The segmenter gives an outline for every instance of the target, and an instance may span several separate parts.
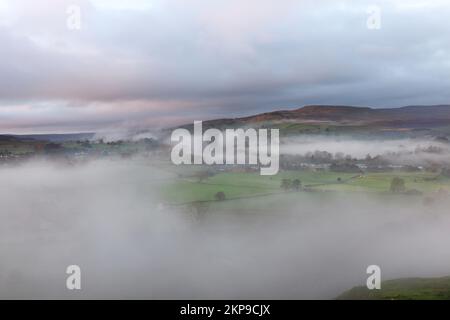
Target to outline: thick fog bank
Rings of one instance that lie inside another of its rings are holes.
[[[46,163],[34,163],[18,167],[0,168],[0,298],[279,298],[332,298],[352,286],[365,284],[367,265],[380,265],[383,279],[414,276],[438,276],[450,274],[450,257],[448,247],[450,243],[448,203],[435,203],[426,207],[420,197],[383,197],[335,194],[321,196],[302,193],[285,201],[279,197],[254,200],[272,203],[273,211],[226,210],[221,206],[210,206],[209,211],[195,216],[188,209],[167,207],[159,194],[162,185],[177,178],[143,161],[100,161],[80,166],[66,168]],[[82,288],[79,292],[66,290],[66,267],[73,264],[80,265],[82,273]]]

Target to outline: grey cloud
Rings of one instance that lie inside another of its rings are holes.
[[[19,1],[10,23],[0,27],[0,39],[3,45],[0,54],[0,106],[24,101],[32,105],[38,102],[74,101],[94,109],[97,102],[118,105],[123,102],[146,101],[151,105],[143,114],[150,118],[158,115],[155,105],[164,110],[182,114],[187,112],[201,114],[206,118],[212,115],[232,116],[284,107],[294,107],[311,103],[354,104],[378,107],[408,104],[436,104],[449,102],[450,45],[448,40],[450,5],[442,1],[380,1],[382,30],[367,30],[366,25],[368,1],[353,2],[345,1],[286,1],[281,4],[270,1],[247,1],[245,5],[224,0],[210,5],[195,0],[188,5],[181,1],[154,1],[152,6],[144,9],[120,10],[96,6],[95,1],[75,1],[82,9],[83,29],[77,32],[66,30],[64,5],[52,6],[49,1],[40,0],[46,7],[35,13]],[[119,122],[127,113],[127,108],[118,109],[112,115]],[[172,101],[185,101],[183,106],[174,105]],[[103,113],[94,116],[101,124]],[[66,109],[61,107],[62,118]]]

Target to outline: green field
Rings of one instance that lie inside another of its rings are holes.
[[[391,182],[394,177],[399,177],[403,179],[408,190],[416,190],[425,193],[437,191],[442,188],[447,189],[450,187],[450,179],[446,177],[440,176],[435,173],[429,172],[385,172],[381,173],[371,173],[363,174],[356,178],[341,184],[324,186],[319,189],[325,190],[346,191],[380,192],[389,192]]]
[[[389,192],[391,182],[394,177],[400,177],[405,180],[406,187],[409,191],[413,189],[425,194],[437,191],[442,188],[450,189],[450,179],[428,172],[396,172],[359,174],[327,171],[282,171],[274,176],[262,176],[257,173],[242,172],[237,173],[227,172],[217,174],[201,181],[194,177],[188,177],[180,178],[162,187],[162,192],[170,204],[179,204],[200,201],[214,201],[216,192],[224,192],[227,200],[266,196],[274,196],[281,193],[287,193],[280,188],[282,179],[299,179],[304,187],[311,191],[385,193]]]
[[[444,277],[440,278],[410,278],[391,280],[382,282],[380,290],[369,290],[365,287],[355,287],[339,296],[337,299],[346,300],[446,300],[450,299],[450,277]]]

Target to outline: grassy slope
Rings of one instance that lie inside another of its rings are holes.
[[[365,287],[357,287],[353,288],[339,296],[337,299],[350,300],[433,300],[446,300],[450,299],[450,277],[443,277],[441,278],[410,278],[391,280],[382,282],[381,289],[379,290],[369,290]]]

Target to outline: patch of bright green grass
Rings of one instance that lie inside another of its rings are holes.
[[[304,186],[316,191],[351,192],[386,193],[390,191],[390,185],[393,177],[400,177],[405,180],[407,190],[415,189],[425,193],[436,191],[442,188],[450,189],[450,178],[436,177],[436,173],[416,172],[397,172],[371,173],[360,175],[353,173],[343,173],[328,171],[280,171],[276,176],[262,176],[257,172],[240,173],[226,172],[217,174],[200,182],[197,178],[188,176],[181,179],[176,179],[167,185],[163,186],[162,190],[169,203],[179,203],[199,201],[213,201],[217,192],[224,192],[227,199],[243,198],[252,196],[276,194],[282,192],[280,187],[282,179],[299,179]]]

